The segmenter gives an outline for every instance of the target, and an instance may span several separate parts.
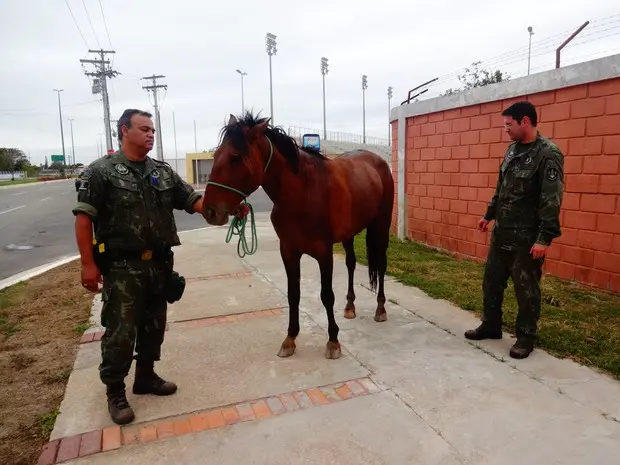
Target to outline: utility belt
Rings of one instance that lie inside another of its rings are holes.
[[[112,250],[106,250],[104,245],[103,250],[100,254],[105,256],[108,261],[132,260],[141,261],[151,261],[164,262],[170,260],[173,255],[171,248],[155,249],[133,250],[116,249]]]
[[[159,262],[165,264],[167,269],[167,276],[164,290],[164,294],[169,304],[181,299],[184,292],[185,286],[185,278],[173,270],[173,260],[174,254],[171,247],[165,247],[153,249],[138,250],[118,249],[108,249],[104,242],[99,243],[93,237],[93,257],[96,265],[103,276],[109,273],[109,265],[114,262],[127,260],[134,261],[148,261]]]

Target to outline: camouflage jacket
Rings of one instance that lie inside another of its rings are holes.
[[[489,203],[484,219],[497,221],[492,234],[495,242],[508,248],[521,246],[530,247],[535,242],[548,246],[553,239],[561,235],[559,214],[564,192],[564,155],[552,141],[538,134],[536,139],[529,148],[524,149],[520,143],[514,143],[509,146],[500,167],[495,193]]]
[[[146,157],[143,174],[131,165],[122,150],[113,154],[107,155],[93,162],[83,174],[77,197],[77,203],[72,211],[74,215],[82,213],[87,215],[96,223],[95,234],[98,242],[104,242],[107,249],[136,250],[155,249],[180,244],[172,209],[184,210],[192,214],[192,206],[201,196],[165,163]]]

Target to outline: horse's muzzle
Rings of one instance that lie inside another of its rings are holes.
[[[227,224],[229,215],[227,209],[217,209],[211,206],[208,206],[204,209],[203,216],[209,225],[221,226]]]

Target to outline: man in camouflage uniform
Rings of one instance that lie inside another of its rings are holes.
[[[467,331],[465,337],[474,341],[489,338],[498,339],[502,338],[502,304],[508,278],[512,278],[519,309],[516,324],[517,340],[509,352],[512,358],[525,358],[533,351],[541,307],[540,281],[544,259],[553,239],[561,235],[559,216],[564,190],[563,174],[564,168],[564,156],[555,144],[538,133],[536,110],[530,102],[522,101],[514,104],[502,112],[506,131],[514,142],[508,148],[500,168],[495,192],[488,206],[487,212],[477,226],[482,231],[487,231],[490,221],[495,220],[483,281],[483,310],[482,323],[478,328]]]
[[[177,175],[168,164],[146,156],[153,146],[154,132],[151,114],[137,110],[126,110],[118,122],[118,132],[121,143],[121,150],[103,157],[90,164],[83,176],[78,192],[78,203],[72,211],[76,217],[76,236],[82,263],[82,285],[93,292],[98,292],[98,283],[103,281],[101,323],[106,329],[101,341],[102,359],[99,370],[101,381],[107,386],[108,408],[112,419],[120,425],[133,421],[134,413],[126,399],[124,378],[128,375],[136,347],[136,373],[133,388],[134,394],[171,395],[178,389],[174,383],[162,380],[154,371],[154,362],[160,360],[160,350],[164,337],[167,307],[166,290],[172,271],[172,247],[180,244],[172,209],[184,210],[190,214],[202,211],[202,197]],[[93,249],[93,224],[97,243]]]

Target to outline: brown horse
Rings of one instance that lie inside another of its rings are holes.
[[[295,140],[278,127],[274,128],[268,125],[270,118],[257,119],[249,112],[241,120],[231,115],[228,123],[222,130],[221,143],[214,155],[214,164],[205,190],[203,216],[210,225],[225,225],[240,203],[261,185],[274,204],[271,214],[271,220],[280,242],[280,251],[288,281],[289,324],[288,333],[278,354],[282,357],[292,356],[296,349],[295,340],[299,333],[300,271],[300,259],[304,253],[312,257],[319,263],[321,280],[321,300],[327,312],[329,338],[325,356],[331,360],[342,356],[338,337],[339,329],[334,317],[335,296],[332,287],[333,263],[333,244],[342,243],[346,252],[346,264],[348,271],[347,303],[344,312],[345,318],[355,318],[353,277],[356,264],[354,237],[365,229],[370,285],[374,293],[378,287],[375,321],[380,322],[388,319],[385,308],[384,277],[387,266],[387,251],[394,197],[394,186],[389,164],[373,152],[361,150],[346,153],[332,160],[319,152],[308,148],[300,149]]]

